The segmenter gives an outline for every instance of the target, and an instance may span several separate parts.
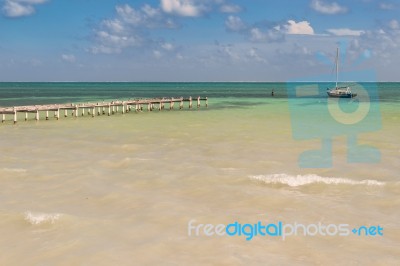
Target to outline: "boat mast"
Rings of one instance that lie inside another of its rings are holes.
[[[337,47],[336,60],[336,88],[338,88],[338,78],[339,62],[339,47]]]

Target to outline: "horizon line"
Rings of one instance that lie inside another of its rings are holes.
[[[317,81],[296,81],[293,80],[289,81],[0,81],[0,83],[310,83],[314,82],[325,83],[333,83],[336,81],[325,81],[321,80]],[[351,80],[347,81],[340,81],[339,83],[355,82],[364,83],[399,83],[400,81],[358,81]]]

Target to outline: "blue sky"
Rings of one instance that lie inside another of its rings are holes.
[[[369,70],[375,71],[379,81],[397,81],[400,68],[400,1],[390,0],[282,0],[278,1],[260,0],[155,0],[148,1],[110,0],[0,0],[0,81],[284,81],[317,76],[331,73],[336,46],[341,46],[341,71],[345,72]]]

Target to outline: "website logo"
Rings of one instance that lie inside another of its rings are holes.
[[[375,71],[368,69],[355,71],[342,71],[338,73],[339,80],[338,87],[344,91],[332,91],[332,96],[328,96],[328,92],[336,88],[335,82],[327,83],[318,81],[327,81],[332,80],[332,74],[297,78],[287,82],[288,101],[291,119],[292,135],[294,139],[300,141],[317,139],[321,141],[321,148],[314,150],[308,150],[298,155],[298,163],[300,168],[327,168],[332,167],[332,138],[339,136],[347,136],[347,163],[376,163],[380,161],[381,155],[377,148],[359,143],[358,139],[360,134],[381,130],[381,116],[379,106],[379,99]],[[337,60],[346,62],[346,45],[342,43]],[[347,98],[342,97],[338,94],[345,91],[352,93],[351,97]],[[359,65],[364,61],[360,59],[353,65]]]
[[[250,241],[256,237],[265,237],[278,238],[284,241],[289,237],[297,236],[312,237],[318,236],[327,237],[338,236],[347,237],[353,235],[359,237],[376,237],[383,236],[383,229],[380,225],[362,226],[352,227],[348,224],[329,224],[317,223],[313,224],[291,223],[285,223],[281,221],[271,223],[260,221],[253,223],[246,223],[242,224],[237,221],[227,224],[208,224],[198,223],[193,219],[188,222],[188,236],[191,237],[242,237],[246,239],[246,241]]]

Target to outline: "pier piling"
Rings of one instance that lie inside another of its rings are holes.
[[[14,124],[18,123],[17,122],[17,112],[14,106]]]
[[[137,112],[141,112],[146,109],[151,112],[156,109],[160,111],[164,110],[166,104],[169,105],[169,109],[173,111],[175,103],[179,104],[179,109],[184,109],[184,102],[189,102],[189,109],[193,108],[193,100],[197,100],[197,107],[201,108],[201,101],[205,101],[205,106],[208,107],[208,97],[203,98],[199,97],[193,99],[192,97],[184,98],[185,97],[175,98],[169,98],[133,99],[122,101],[114,100],[116,101],[106,102],[71,104],[57,104],[37,105],[27,106],[5,107],[0,107],[0,114],[2,117],[2,123],[6,122],[6,116],[14,114],[13,121],[16,125],[18,117],[18,112],[25,113],[25,121],[28,120],[29,113],[35,113],[35,120],[39,121],[41,112],[46,115],[46,120],[49,120],[49,112],[54,111],[54,116],[58,121],[60,118],[60,110],[64,110],[64,116],[68,118],[68,110],[71,110],[72,117],[85,116],[85,112],[87,111],[88,115],[94,117],[96,116],[96,111],[98,116],[107,112],[108,116],[119,112],[121,106],[123,114],[130,112],[133,108]]]

